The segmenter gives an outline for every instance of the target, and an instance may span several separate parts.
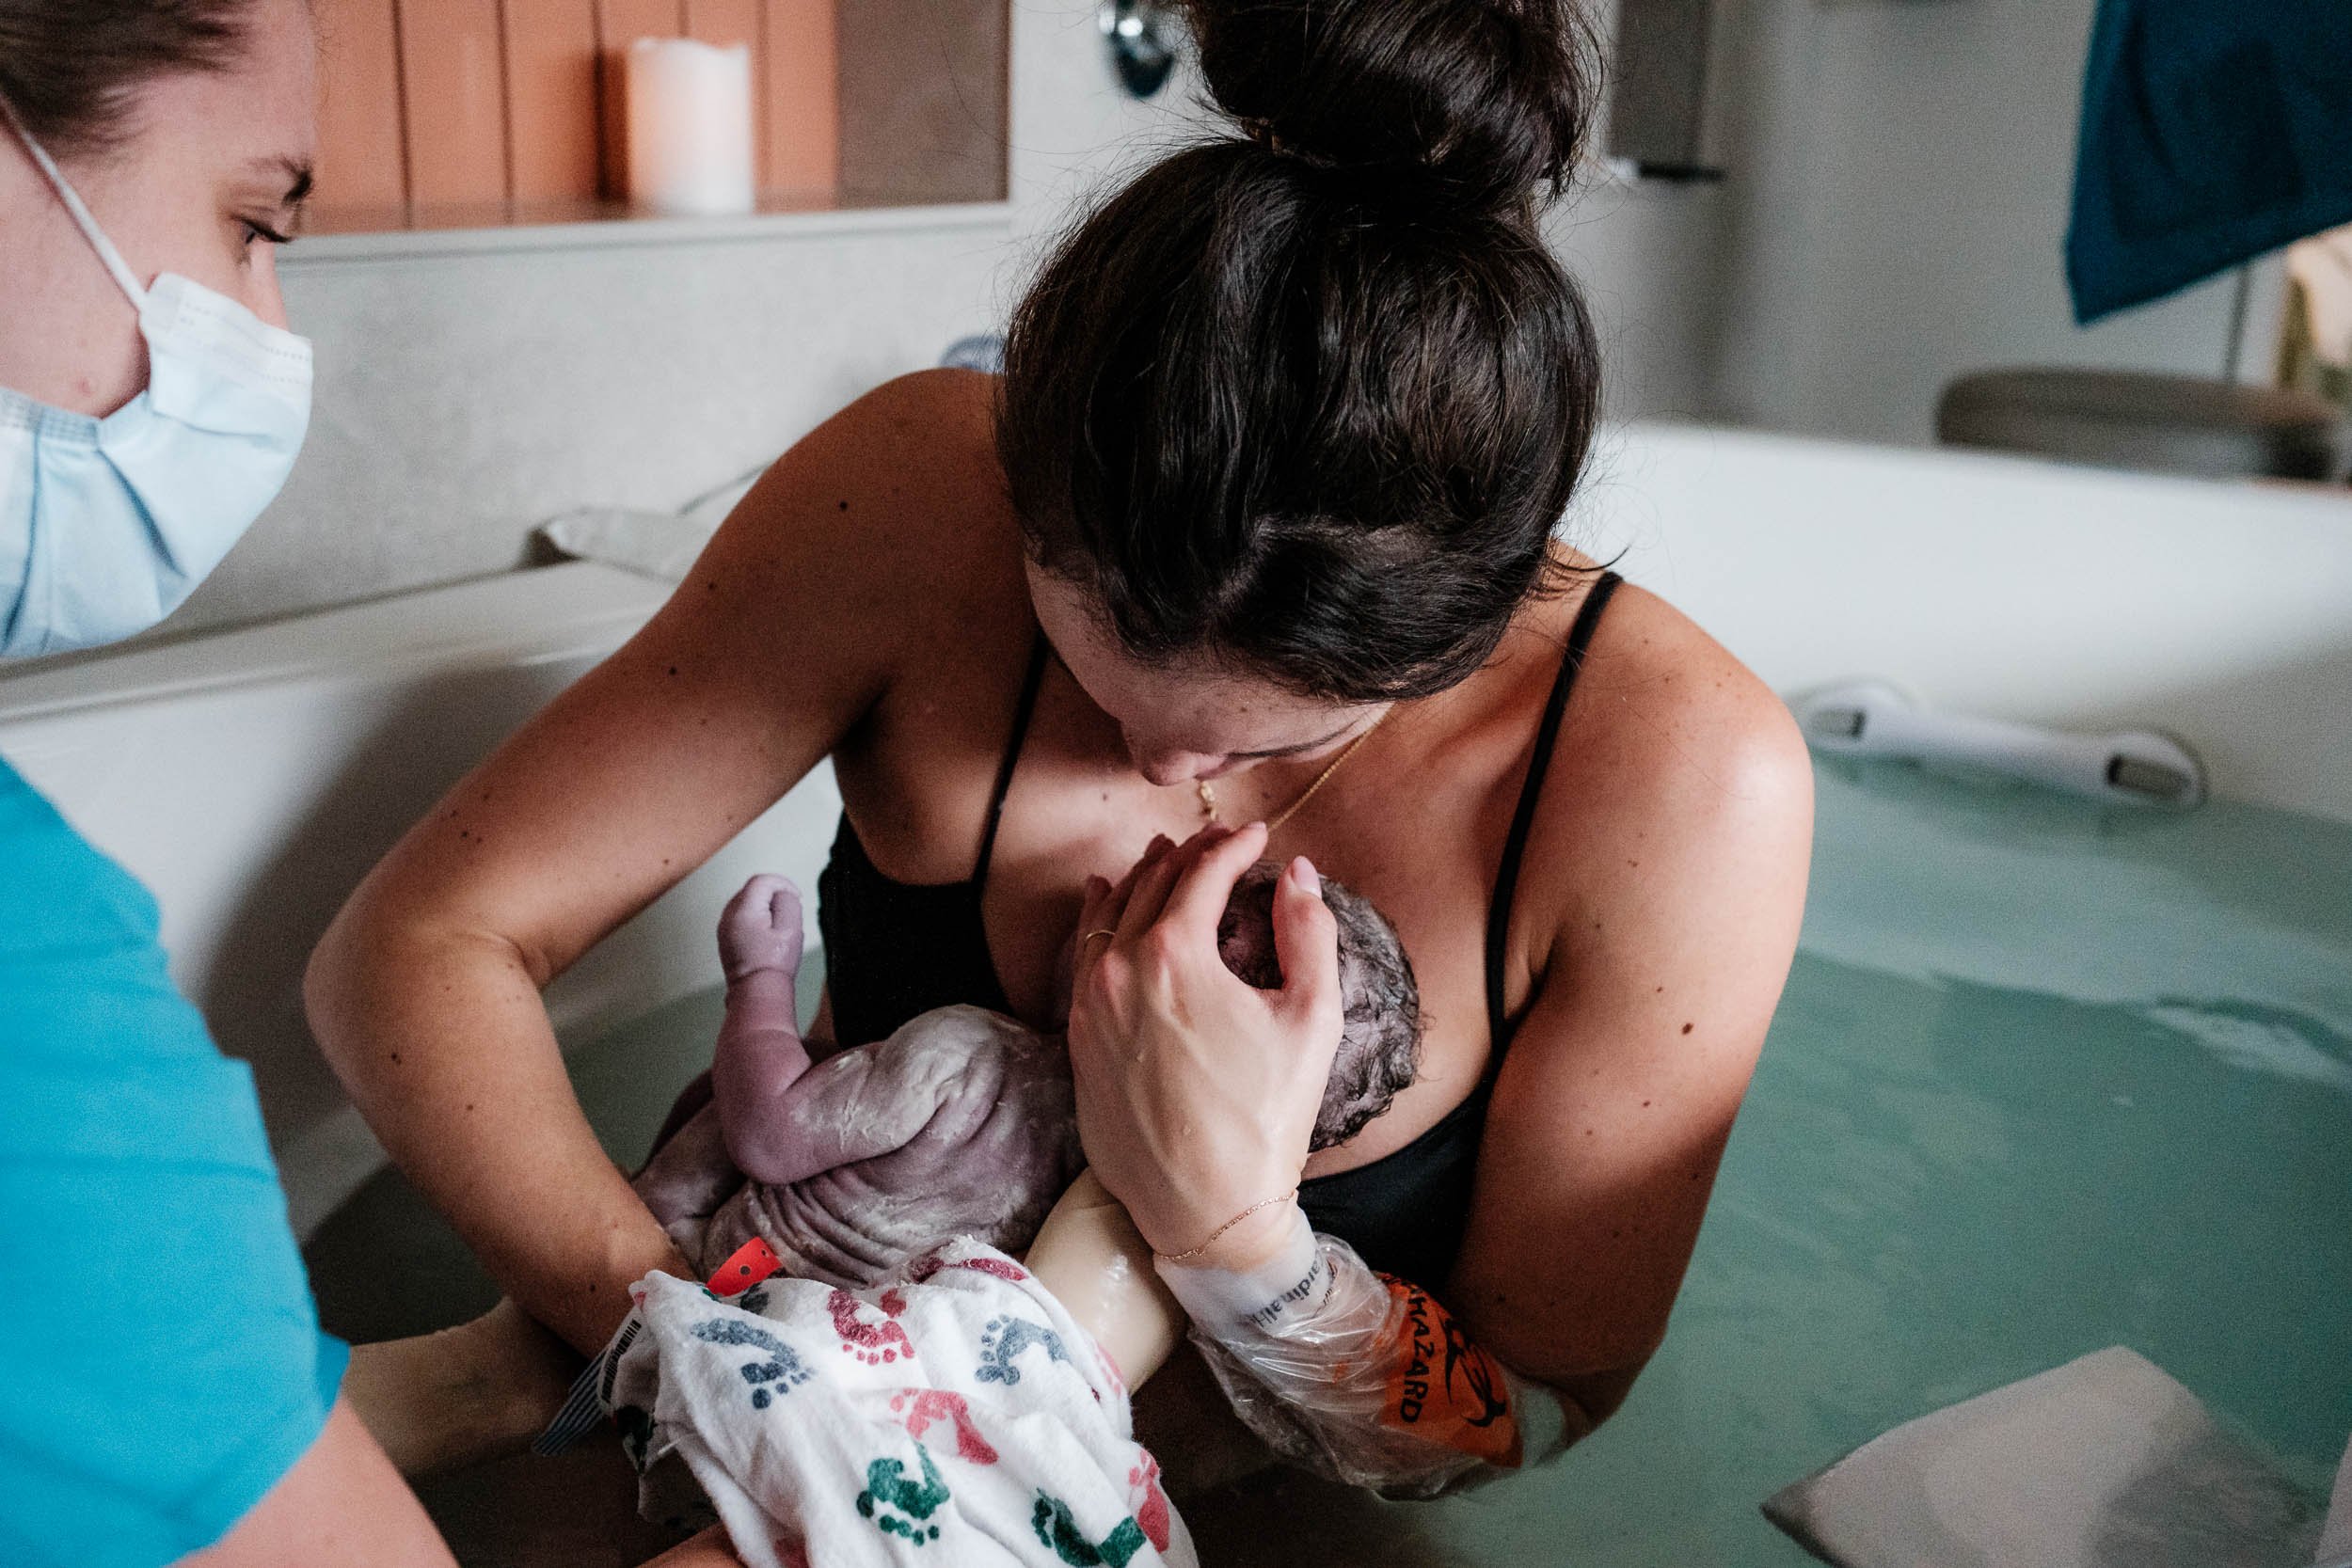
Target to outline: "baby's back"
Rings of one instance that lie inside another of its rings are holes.
[[[700,1225],[671,1225],[682,1246],[699,1229],[689,1258],[707,1273],[755,1235],[768,1241],[792,1275],[853,1287],[867,1285],[922,1248],[952,1235],[972,1235],[1010,1253],[1024,1250],[1082,1164],[1067,1054],[1063,1042],[986,1009],[958,1005],[919,1015],[882,1042],[844,1051],[811,1069],[787,1112],[800,1134],[882,1150],[787,1183],[744,1182]],[[706,1107],[689,1130],[723,1160],[714,1107]]]

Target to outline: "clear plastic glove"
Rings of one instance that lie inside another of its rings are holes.
[[[1343,1026],[1336,927],[1311,863],[1294,859],[1277,884],[1272,921],[1283,988],[1261,991],[1234,976],[1218,955],[1216,926],[1236,882],[1263,850],[1267,831],[1256,823],[1236,831],[1211,826],[1179,847],[1160,838],[1117,887],[1089,878],[1082,911],[1069,1037],[1081,1140],[1094,1171],[1156,1252],[1245,1272],[1273,1258],[1286,1238],[1284,1197],[1295,1189]]]
[[[1193,1338],[1241,1420],[1279,1454],[1334,1480],[1400,1497],[1424,1497],[1487,1481],[1563,1450],[1572,1435],[1564,1405],[1552,1391],[1512,1373],[1469,1338],[1445,1308],[1417,1286],[1371,1270],[1343,1241],[1314,1233],[1296,1205],[1285,1205],[1280,1243],[1271,1257],[1246,1272],[1159,1261],[1156,1271],[1193,1320]]]

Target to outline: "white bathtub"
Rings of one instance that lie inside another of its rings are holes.
[[[2218,793],[2352,821],[2352,499],[2342,492],[2190,483],[1973,455],[1874,449],[1692,428],[1636,426],[1609,435],[1572,533],[1586,547],[1623,551],[1628,576],[1681,605],[1784,692],[1855,673],[1889,677],[1933,702],[1994,715],[2087,725],[2151,724],[2177,731],[2201,748]],[[661,602],[660,584],[579,562],[422,593],[0,681],[0,752],[158,895],[176,975],[228,1049],[254,1063],[298,1228],[306,1233],[382,1161],[308,1038],[298,984],[310,945],[368,865],[443,789],[547,699],[622,641]],[[829,771],[819,770],[707,866],[563,978],[549,997],[561,1032],[577,1039],[711,983],[711,924],[727,893],[756,866],[813,883],[838,804]]]
[[[1857,674],[1888,677],[1939,707],[2090,729],[2143,724],[2177,731],[2201,752],[2219,795],[2352,821],[2352,491],[2306,485],[2229,483],[2125,473],[1978,453],[1874,447],[1683,426],[1639,426],[1603,439],[1579,514],[1579,541],[1603,553],[1623,547],[1627,575],[1681,607],[1786,695]]]
[[[158,897],[175,979],[203,1009],[222,1047],[253,1064],[298,1234],[308,1233],[384,1160],[310,1038],[299,989],[310,949],[358,879],[443,791],[547,701],[626,640],[663,602],[665,585],[596,564],[575,562],[368,603],[0,681],[0,752],[92,839],[137,875]],[[561,1036],[577,1040],[709,983],[717,911],[753,869],[779,869],[812,886],[839,805],[828,765],[741,832],[719,856],[614,935],[551,987],[548,1002]]]

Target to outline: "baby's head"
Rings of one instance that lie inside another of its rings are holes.
[[[1393,927],[1368,900],[1327,876],[1322,881],[1323,897],[1336,919],[1343,1022],[1342,1037],[1311,1140],[1311,1149],[1322,1149],[1343,1143],[1388,1109],[1394,1095],[1415,1080],[1421,1038],[1418,989],[1411,968]],[[1282,867],[1271,862],[1260,862],[1241,878],[1218,925],[1219,952],[1230,970],[1254,988],[1276,989],[1282,983],[1272,927],[1273,891]]]

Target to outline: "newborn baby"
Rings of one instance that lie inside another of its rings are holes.
[[[681,1123],[635,1180],[639,1193],[693,1266],[707,1275],[755,1236],[775,1249],[785,1273],[849,1288],[867,1286],[932,1243],[965,1234],[1017,1256],[1082,1165],[1065,1039],[975,1006],[946,1006],[914,1018],[891,1036],[813,1063],[795,1024],[795,985],[803,944],[800,896],[786,879],[755,877],[725,909],[718,936],[729,990],[709,1081],[711,1100]],[[1367,901],[1327,877],[1322,891],[1337,923],[1344,1027],[1310,1146],[1317,1150],[1343,1142],[1383,1111],[1415,1075],[1420,1039],[1417,985],[1394,930]],[[1266,990],[1280,985],[1270,918],[1277,865],[1262,862],[1240,879],[1219,925],[1220,956],[1243,981]]]

